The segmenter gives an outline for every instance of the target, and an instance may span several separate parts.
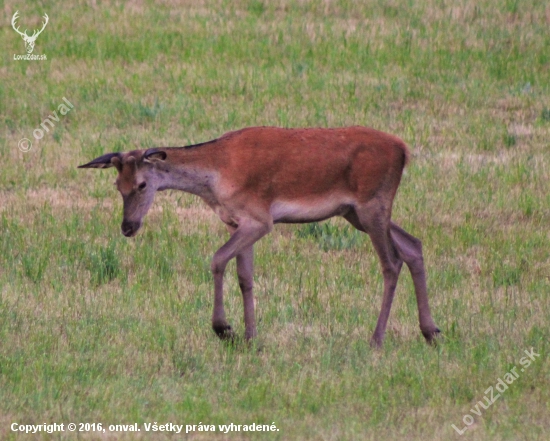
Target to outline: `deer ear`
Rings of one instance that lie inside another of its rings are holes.
[[[152,163],[158,162],[166,160],[167,156],[166,152],[156,148],[151,148],[146,151],[143,156],[143,160],[147,162]]]
[[[78,166],[78,168],[108,168],[116,165],[116,161],[120,162],[120,153],[110,153],[99,157],[86,164]],[[115,158],[115,162],[111,161]]]

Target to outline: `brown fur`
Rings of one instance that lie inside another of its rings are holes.
[[[231,234],[230,240],[215,253],[212,263],[215,287],[215,302],[212,327],[221,338],[233,337],[232,329],[226,320],[223,305],[223,275],[228,261],[235,257],[245,310],[246,339],[256,336],[252,287],[253,261],[253,244],[271,230],[275,222],[294,223],[319,221],[334,216],[342,216],[358,229],[369,234],[380,259],[384,276],[384,294],[381,313],[371,342],[378,347],[382,343],[398,277],[403,261],[408,265],[413,277],[418,304],[421,330],[428,341],[432,342],[439,331],[432,320],[428,303],[421,243],[391,221],[392,204],[410,153],[400,138],[370,128],[354,127],[331,129],[286,129],[271,127],[254,127],[227,133],[216,140],[192,146],[176,148],[160,148],[105,155],[81,167],[86,168],[103,168],[115,165],[119,172],[117,185],[124,202],[123,233],[128,236],[136,235],[157,191],[172,188],[189,192],[202,197],[227,226]]]

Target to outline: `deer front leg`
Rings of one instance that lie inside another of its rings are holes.
[[[214,300],[214,309],[212,319],[212,328],[221,339],[234,339],[234,333],[226,318],[223,303],[223,278],[227,262],[237,256],[237,269],[239,277],[239,282],[243,295],[246,331],[245,336],[247,340],[252,338],[256,335],[256,331],[252,290],[253,244],[271,230],[271,223],[263,223],[256,220],[248,219],[240,223],[233,233],[228,242],[215,253],[211,267],[214,278],[215,295]]]
[[[223,303],[223,279],[225,268],[227,262],[221,262],[223,261],[216,262],[216,255],[214,256],[211,267],[214,278],[214,308],[212,318],[212,328],[219,338],[232,340],[235,335],[230,325],[227,321]]]
[[[253,246],[249,246],[236,256],[237,270],[239,285],[242,293],[244,310],[245,334],[245,338],[248,342],[257,335],[254,306],[253,285]]]

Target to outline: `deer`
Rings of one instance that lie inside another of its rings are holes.
[[[381,266],[383,278],[383,295],[381,309],[370,343],[375,349],[382,346],[398,279],[403,263],[407,264],[412,277],[418,309],[420,330],[428,344],[436,344],[440,331],[433,321],[428,300],[426,275],[421,241],[407,232],[391,220],[393,201],[410,155],[406,144],[398,137],[367,127],[356,126],[341,128],[310,128],[300,129],[269,127],[251,127],[229,132],[216,139],[182,147],[156,147],[126,152],[105,154],[77,168],[116,168],[118,172],[115,184],[123,199],[122,235],[134,237],[141,228],[144,217],[152,205],[156,191],[179,190],[199,196],[215,213],[225,225],[230,235],[229,240],[214,253],[211,263],[214,285],[214,303],[211,326],[219,338],[233,341],[236,336],[226,317],[223,300],[223,280],[227,263],[235,257],[238,280],[244,307],[245,341],[250,342],[257,336],[253,288],[254,244],[270,232],[276,223],[312,223],[340,215],[359,231],[368,234]]]
[[[44,20],[42,28],[38,31],[34,29],[32,37],[27,34],[27,30],[24,32],[19,31],[19,25],[16,29],[16,21],[19,16],[19,11],[15,11],[17,12],[13,15],[11,23],[13,28],[17,33],[21,35],[25,43],[25,47],[28,54],[32,53],[34,49],[36,39],[45,28],[49,20],[49,18],[47,14],[44,15]]]

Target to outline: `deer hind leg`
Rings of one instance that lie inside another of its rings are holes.
[[[369,235],[380,260],[384,281],[384,291],[381,309],[375,330],[371,339],[371,345],[375,347],[380,347],[383,341],[392,304],[398,279],[403,262],[393,242],[390,232],[390,218],[391,206],[386,206],[381,202],[374,200],[362,206],[347,214],[345,217],[351,224],[361,231],[365,232]]]
[[[223,279],[226,266],[232,258],[237,257],[237,269],[241,286],[243,290],[243,297],[245,305],[246,336],[251,339],[255,334],[255,326],[252,291],[252,245],[271,230],[271,224],[249,219],[242,222],[233,232],[229,241],[220,248],[214,255],[211,266],[214,279],[214,308],[212,318],[212,328],[221,339],[234,339],[234,333],[226,318],[223,302]]]
[[[390,233],[394,243],[400,256],[409,268],[414,284],[419,314],[420,329],[427,342],[431,344],[435,342],[435,339],[440,332],[432,318],[428,301],[426,280],[421,241],[408,233],[391,221],[390,228]]]

